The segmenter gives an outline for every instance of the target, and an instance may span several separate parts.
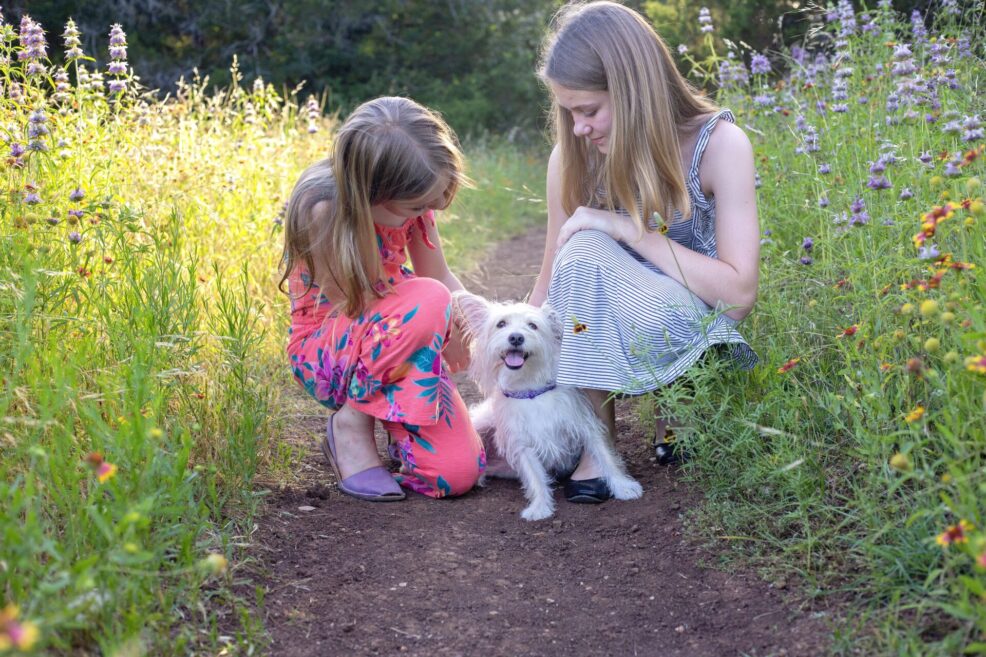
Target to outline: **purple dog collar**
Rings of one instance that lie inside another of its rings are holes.
[[[505,397],[513,399],[533,399],[556,388],[555,382],[551,382],[543,387],[531,390],[517,391],[500,390]]]

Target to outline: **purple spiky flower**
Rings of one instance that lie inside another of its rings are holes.
[[[81,44],[80,33],[75,22],[70,18],[66,24],[65,30],[62,35],[64,45],[66,50],[65,55],[66,62],[71,62],[82,58],[84,54],[81,48]]]
[[[708,7],[702,7],[699,11],[698,21],[700,25],[700,31],[703,33],[709,33],[715,30],[712,24],[712,19]]]
[[[107,69],[108,73],[118,77],[108,82],[108,90],[111,95],[118,96],[126,90],[126,82],[124,78],[128,72],[127,61],[127,47],[126,36],[119,23],[111,25],[109,51],[111,59]]]

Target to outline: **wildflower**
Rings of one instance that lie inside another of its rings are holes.
[[[317,121],[321,113],[318,103],[314,96],[309,96],[306,106],[307,120],[308,120],[307,131],[310,135],[318,132],[318,126]]]
[[[22,50],[18,54],[18,60],[26,62],[25,71],[27,77],[43,73],[46,69],[42,61],[47,58],[46,43],[42,26],[25,14],[20,21],[19,38]]]
[[[937,314],[939,310],[938,302],[932,299],[927,299],[920,304],[920,313],[926,317],[931,317]]]
[[[811,251],[814,245],[812,237],[806,237],[803,239],[802,248],[806,251]]]
[[[928,166],[931,166],[933,159],[930,151],[924,151],[918,158],[919,161]]]
[[[925,370],[923,361],[917,357],[910,357],[906,363],[906,368],[908,372],[917,376],[920,377]]]
[[[104,483],[117,474],[117,466],[104,460],[102,454],[98,452],[91,452],[85,459],[96,475],[99,482]]]
[[[899,200],[910,200],[913,196],[913,192],[909,188],[905,187],[902,190],[899,196]]]
[[[957,524],[948,526],[944,532],[936,537],[936,542],[944,548],[952,544],[963,543],[967,542],[968,538],[967,533],[974,529],[973,525],[962,518]]]
[[[911,14],[912,32],[915,42],[920,43],[927,39],[927,30],[920,12],[918,9],[914,9]]]
[[[913,464],[907,455],[899,452],[898,452],[893,455],[889,461],[890,466],[897,471],[906,472],[913,470]]]
[[[839,335],[835,336],[838,340],[844,337],[850,337],[854,335],[858,332],[858,325],[854,324],[844,329]]]
[[[769,59],[763,54],[758,53],[751,56],[750,69],[751,73],[755,75],[771,73],[771,65]]]
[[[881,176],[871,176],[866,184],[869,189],[880,190],[891,188],[892,186],[888,179],[884,176],[880,175]]]
[[[979,374],[986,374],[986,354],[967,357],[965,360],[965,365],[967,370]]]
[[[930,353],[936,353],[940,348],[940,340],[934,337],[930,337],[925,341],[924,346],[925,350]]]
[[[809,256],[804,256],[800,258],[800,263],[803,265],[809,265],[813,264],[813,259]]]
[[[827,174],[831,172],[831,168],[829,164],[825,163],[824,163],[820,165],[819,164],[818,171],[820,174]]]
[[[689,49],[687,45],[683,44],[679,44],[677,48],[677,53],[678,51],[679,55],[683,55],[687,53]]]
[[[24,197],[24,202],[29,205],[35,205],[43,202],[39,195],[35,192],[27,192]]]
[[[81,200],[85,197],[85,193],[80,187],[76,187],[69,195],[70,200],[77,202]]]
[[[34,623],[27,621],[18,621],[19,609],[16,605],[9,604],[0,611],[0,652],[6,652],[12,649],[26,652],[31,650],[37,641],[39,633],[38,628]]]
[[[78,244],[82,241],[82,237],[80,233],[76,231],[73,231],[68,234],[67,238],[71,244]]]
[[[126,88],[126,80],[122,78],[127,74],[127,49],[126,36],[120,24],[112,24],[110,34],[110,51],[111,61],[108,66],[107,72],[118,77],[108,82],[108,89],[111,95],[118,96],[124,92]]]
[[[796,366],[800,362],[800,358],[796,357],[791,359],[787,361],[782,365],[778,368],[777,373],[781,374],[785,374]]]
[[[199,562],[199,568],[208,574],[217,575],[224,573],[227,569],[228,565],[228,561],[223,555],[216,553],[210,553]]]
[[[65,56],[66,62],[71,62],[85,56],[80,47],[81,46],[80,33],[75,22],[70,18],[67,23],[63,34],[64,44],[66,49]]]
[[[773,104],[773,98],[768,94],[759,94],[753,97],[753,103],[761,107],[765,107]]]
[[[822,195],[818,200],[818,204],[820,208],[823,208],[828,207],[829,203],[827,196]]]
[[[703,33],[709,33],[713,31],[712,19],[708,8],[702,7],[699,11],[698,21],[700,25],[700,31]]]
[[[941,254],[936,244],[932,244],[929,246],[922,246],[918,248],[918,258],[924,260],[938,258]]]

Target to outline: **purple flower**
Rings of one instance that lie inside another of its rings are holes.
[[[771,72],[771,64],[768,58],[762,54],[758,53],[751,56],[750,69],[751,73],[756,75],[761,74],[767,74]]]
[[[961,162],[957,160],[952,160],[947,163],[943,173],[946,176],[958,176],[962,173],[960,168]]]
[[[120,95],[126,90],[126,80],[122,78],[127,74],[127,49],[126,36],[120,24],[112,24],[110,34],[110,46],[109,51],[112,60],[108,67],[108,73],[118,76],[117,79],[111,80],[107,84],[110,95]]]
[[[882,158],[878,158],[877,162],[870,162],[869,172],[872,174],[880,174],[884,172],[886,168],[886,164]]]
[[[913,197],[913,193],[909,188],[905,187],[901,192],[899,196],[899,200],[908,200]]]
[[[803,265],[810,265],[813,263],[813,259],[809,256],[802,256],[800,259],[800,263]]]
[[[42,200],[38,194],[34,192],[27,192],[24,197],[24,202],[30,205],[34,205],[38,204],[42,202]]]
[[[941,254],[936,244],[932,244],[926,247],[924,246],[919,247],[918,254],[918,258],[923,260],[939,258]]]
[[[850,226],[864,225],[869,222],[870,218],[867,212],[864,210],[860,212],[852,214],[848,222]]]
[[[893,186],[885,176],[879,175],[881,176],[871,176],[867,183],[867,187],[876,190],[888,189]]]
[[[84,192],[79,186],[72,191],[69,195],[70,200],[74,201],[78,201],[82,200],[85,196]]]
[[[57,217],[50,217],[46,219],[47,223],[53,226],[59,225],[60,221]]]
[[[812,251],[814,243],[812,237],[806,237],[803,239],[802,248],[806,251]]]
[[[850,211],[853,213],[857,213],[862,212],[865,208],[865,202],[861,196],[857,196],[851,204],[850,207]]]
[[[679,44],[677,47],[677,51],[679,55],[683,55],[687,53],[689,49],[687,45],[683,44]]]
[[[918,158],[920,162],[926,165],[931,166],[933,161],[932,155],[931,155],[930,151],[924,151]]]
[[[829,203],[829,199],[825,196],[823,194],[818,200],[818,204],[820,208],[823,208],[828,207]]]
[[[76,231],[71,231],[67,237],[71,244],[78,244],[82,241],[82,237],[80,233]]]
[[[713,31],[712,19],[708,7],[702,7],[699,11],[698,21],[700,25],[700,29],[702,33],[709,33]]]
[[[84,54],[80,47],[81,46],[80,33],[74,21],[70,18],[67,23],[63,35],[66,52],[65,54],[66,62],[70,62],[81,58]]]
[[[24,154],[25,150],[21,144],[15,142],[11,144],[10,153],[11,157],[17,158]]]
[[[754,97],[753,100],[754,104],[762,107],[771,105],[773,102],[773,98],[768,94],[761,94]]]
[[[969,142],[981,140],[984,138],[984,130],[981,128],[977,129],[964,131],[962,139],[965,142]]]
[[[825,163],[821,163],[823,164],[819,165],[818,170],[819,174],[827,174],[831,172],[831,168],[829,164]]]

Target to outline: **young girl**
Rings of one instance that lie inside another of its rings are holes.
[[[287,280],[292,320],[288,351],[295,377],[315,399],[334,411],[321,446],[336,473],[342,493],[373,501],[403,500],[402,486],[434,498],[463,494],[474,485],[485,466],[485,455],[460,395],[448,377],[442,358],[451,334],[451,291],[463,288],[448,268],[441,247],[433,210],[448,208],[459,186],[464,183],[463,160],[451,130],[439,116],[409,99],[383,96],[358,107],[337,132],[332,157],[308,168],[297,182],[288,205],[281,290]],[[401,472],[393,477],[381,464],[373,436],[374,417],[381,420],[391,439],[391,454],[402,463]],[[409,253],[415,272],[405,266]]]
[[[759,247],[752,147],[728,110],[720,110],[680,76],[664,42],[637,12],[613,2],[579,3],[563,6],[545,43],[539,75],[551,91],[556,142],[547,169],[548,230],[543,263],[530,300],[537,305],[547,300],[566,321],[557,383],[584,387],[613,435],[616,421],[610,393],[641,394],[668,383],[685,372],[710,346],[721,345],[744,366],[753,367],[757,357],[734,328],[752,309],[757,294]],[[598,503],[611,496],[591,459],[585,455],[564,491],[571,501]],[[659,419],[659,436],[664,436],[665,420]]]

